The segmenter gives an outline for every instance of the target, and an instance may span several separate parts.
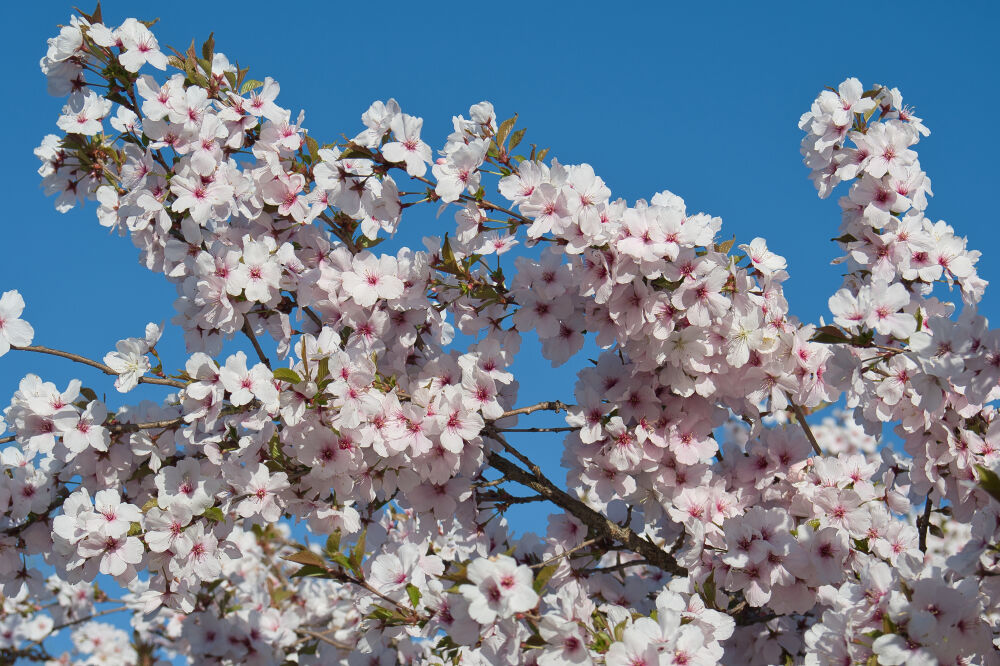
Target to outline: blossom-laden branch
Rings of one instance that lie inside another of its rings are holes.
[[[121,374],[103,363],[72,353],[37,345],[25,346],[12,346],[10,348],[19,351],[26,351],[53,355],[95,368],[107,375],[117,376]],[[169,386],[177,388],[185,388],[188,383],[178,380],[159,377],[138,377],[138,383]]]

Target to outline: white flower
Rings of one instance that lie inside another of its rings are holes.
[[[533,578],[531,571],[526,565],[518,565],[513,558],[503,555],[498,555],[490,559],[478,558],[468,566],[467,575],[472,584],[465,584],[460,587],[460,592],[469,603],[469,616],[481,624],[491,624],[498,618],[505,618],[531,609],[538,603],[539,598],[532,588]]]
[[[145,355],[148,349],[144,341],[136,338],[130,338],[117,342],[115,352],[109,352],[104,358],[104,362],[119,376],[115,381],[115,388],[122,393],[130,391],[137,385],[141,376],[151,368],[150,362]]]
[[[26,304],[17,290],[4,292],[0,299],[0,356],[6,354],[12,346],[25,346],[30,345],[33,338],[34,332],[30,324],[19,318]]]

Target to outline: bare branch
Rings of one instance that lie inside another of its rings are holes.
[[[816,454],[822,456],[823,454],[816,439],[807,422],[803,410],[794,401],[788,400],[794,412],[799,423],[803,429],[807,438]]]
[[[593,539],[588,539],[576,546],[536,564],[530,566],[530,568],[542,568],[560,559],[568,556],[573,553],[596,543],[598,539],[591,538]]]
[[[645,557],[651,565],[677,576],[687,576],[687,570],[678,564],[675,558],[650,541],[643,538],[627,527],[619,525],[556,486],[539,472],[534,474],[528,472],[496,453],[490,452],[487,459],[489,464],[513,480],[534,490],[573,515],[599,535],[623,544],[626,548]]]
[[[349,645],[330,638],[321,633],[316,632],[306,629],[298,628],[295,632],[307,637],[319,640],[342,650],[349,651],[353,650],[355,646]]]
[[[532,413],[536,411],[541,411],[545,410],[558,412],[569,409],[573,405],[567,405],[559,401],[544,401],[536,404],[507,411],[500,415],[496,420],[500,420],[510,416]]]
[[[551,432],[564,432],[577,431],[582,428],[578,426],[569,426],[565,427],[546,427],[524,428],[497,428],[496,431],[504,433],[509,432],[532,432],[536,433]]]
[[[249,320],[245,318],[243,324],[242,331],[249,339],[260,361],[269,369],[272,367],[270,361],[264,353],[251,327]]]
[[[917,525],[919,533],[918,545],[921,552],[926,554],[927,546],[927,535],[930,523],[930,516],[932,508],[932,503],[930,494],[928,494],[926,500],[923,514],[917,518]]]

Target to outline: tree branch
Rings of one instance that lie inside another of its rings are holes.
[[[271,363],[263,351],[254,333],[250,324],[249,319],[244,318],[244,321],[242,331],[249,339],[260,361],[269,369],[271,369]]]
[[[823,454],[816,439],[807,422],[803,410],[794,402],[789,399],[789,403],[793,410],[799,423],[803,429],[807,438],[816,454],[822,456]]]
[[[354,646],[336,641],[320,633],[305,629],[300,628],[295,630],[297,633],[312,639],[316,639],[342,650],[349,651],[353,650]]]
[[[687,576],[687,570],[678,564],[675,558],[651,542],[641,537],[629,528],[619,525],[556,486],[539,472],[534,474],[527,472],[495,452],[490,452],[487,459],[489,464],[513,480],[531,488],[576,517],[596,533],[601,536],[623,544],[626,548],[645,557],[651,565],[677,576]]]
[[[541,411],[545,410],[557,412],[567,410],[572,407],[560,401],[543,401],[536,404],[507,411],[500,415],[495,421],[501,420],[510,416],[529,414],[537,411]]]
[[[22,351],[27,351],[47,354],[60,357],[95,368],[108,375],[115,376],[119,375],[110,366],[79,355],[42,346],[25,346],[23,347],[11,345],[11,349]],[[177,388],[185,388],[188,384],[182,381],[165,378],[151,377],[140,377],[137,382],[141,383],[171,386]]]
[[[594,544],[599,540],[592,537],[592,539],[588,539],[576,546],[536,564],[530,566],[530,568],[542,568],[577,551]]]
[[[932,506],[931,496],[928,493],[926,500],[924,510],[922,516],[918,517],[917,524],[919,535],[918,545],[921,552],[926,554],[927,546],[927,536]]]
[[[565,427],[546,427],[524,428],[497,428],[495,431],[504,433],[509,432],[533,432],[537,433],[546,432],[564,432],[577,431],[582,428],[578,426],[569,426]]]

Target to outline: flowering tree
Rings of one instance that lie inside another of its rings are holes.
[[[929,132],[895,90],[850,79],[821,93],[801,120],[803,156],[822,198],[844,181],[839,238],[846,281],[829,300],[832,325],[805,325],[790,314],[782,292],[786,264],[758,237],[745,244],[719,241],[721,223],[666,191],[632,204],[616,199],[588,164],[564,166],[524,141],[515,117],[498,123],[491,103],[474,104],[437,154],[421,138],[422,122],[390,100],[371,104],[354,139],[323,144],[278,104],[278,82],[254,79],[207,43],[169,56],[143,21],[106,26],[99,9],[62,27],[41,63],[52,93],[68,97],[57,126],[37,150],[44,184],[61,212],[95,198],[99,223],[131,237],[143,264],[177,286],[176,315],[190,354],[168,371],[157,352],[158,325],[122,341],[100,361],[36,344],[16,290],[0,297],[0,352],[51,354],[100,369],[123,394],[143,383],[165,387],[164,401],[110,409],[77,380],[64,389],[28,374],[7,407],[0,491],[1,661],[150,665],[177,656],[208,664],[427,664],[995,663],[1000,619],[1000,421],[991,402],[1000,396],[1000,337],[975,310],[986,286],[974,269],[979,256],[949,225],[925,217],[930,185],[913,148]],[[510,366],[529,331],[555,366],[578,358],[589,332],[603,351],[578,371],[573,405],[554,400],[522,405]],[[378,251],[411,207],[423,204],[454,214],[455,227],[420,250]],[[565,479],[547,476],[519,443],[538,432],[562,439]],[[536,502],[552,508],[545,536],[513,536],[503,515],[511,505]],[[131,633],[96,618],[120,610],[131,611]],[[55,655],[49,637],[69,631],[74,651]],[[530,425],[542,411],[565,414],[562,427]],[[250,351],[221,356],[223,342],[245,337]]]

